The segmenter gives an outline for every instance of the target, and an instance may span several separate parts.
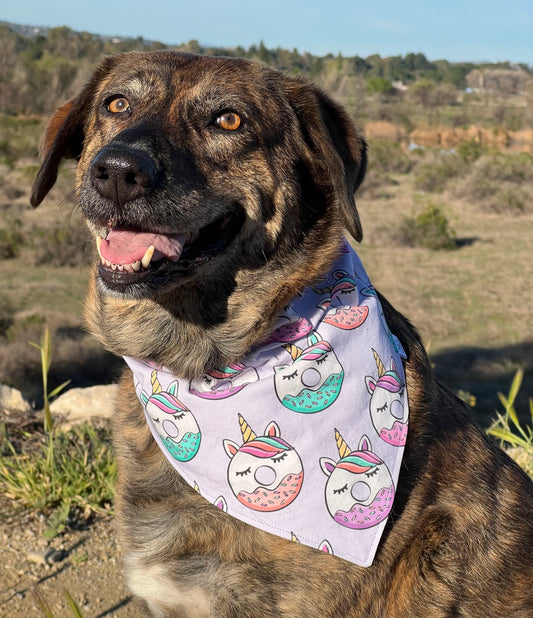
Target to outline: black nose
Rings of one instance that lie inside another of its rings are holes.
[[[158,170],[151,156],[144,152],[124,147],[115,147],[111,148],[104,148],[93,160],[90,171],[91,182],[100,195],[116,204],[121,205],[147,194],[153,189]]]

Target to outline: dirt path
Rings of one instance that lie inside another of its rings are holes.
[[[68,618],[75,615],[67,601],[65,591],[69,592],[80,608],[84,618],[135,618],[146,616],[140,603],[132,598],[122,579],[121,557],[111,519],[99,519],[83,529],[70,530],[50,540],[43,537],[46,527],[44,519],[34,513],[14,521],[0,521],[0,617],[10,618],[44,616],[37,600],[37,594],[47,603],[55,618]]]

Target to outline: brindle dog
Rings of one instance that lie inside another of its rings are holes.
[[[97,257],[85,311],[91,331],[113,353],[147,359],[170,368],[177,377],[195,378],[211,368],[237,361],[255,343],[266,338],[277,314],[299,290],[319,280],[339,252],[339,236],[345,227],[358,242],[363,236],[353,196],[366,171],[366,146],[343,110],[313,85],[248,61],[163,52],[105,57],[79,95],[56,111],[41,141],[43,163],[34,185],[32,204],[37,207],[55,182],[61,158],[78,160],[76,182],[79,205],[97,242],[116,230],[134,243],[135,234],[149,232],[160,239],[160,251],[143,256],[120,270]],[[407,351],[406,372],[411,414],[410,427],[396,498],[373,565],[365,568],[252,528],[212,506],[180,479],[153,440],[128,372],[122,379],[114,423],[119,472],[117,511],[129,585],[156,616],[288,616],[293,617],[532,616],[533,490],[528,477],[473,424],[464,405],[436,382],[421,341],[409,322],[381,297],[386,320]]]

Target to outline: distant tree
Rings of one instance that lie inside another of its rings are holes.
[[[366,83],[366,89],[369,95],[387,95],[391,94],[394,90],[392,83],[388,80],[384,78],[380,77],[370,77]]]

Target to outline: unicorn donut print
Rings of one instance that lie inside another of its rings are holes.
[[[372,349],[378,371],[378,381],[369,375],[365,377],[366,388],[371,397],[369,405],[370,413],[373,425],[382,440],[394,446],[404,446],[406,442],[408,426],[406,410],[404,403],[405,386],[398,373],[392,360],[390,369],[386,370],[377,352]]]
[[[230,440],[223,440],[223,447],[230,460],[227,473],[228,482],[234,494],[240,503],[253,510],[267,512],[279,510],[288,506],[298,495],[302,486],[304,473],[301,460],[294,448],[280,437],[280,429],[274,421],[267,426],[264,436],[257,436],[250,427],[243,417],[239,414],[239,422],[244,442],[241,446]]]
[[[292,363],[274,367],[275,374],[274,379],[276,393],[282,405],[291,410],[302,413],[314,413],[322,411],[336,400],[340,392],[344,376],[344,371],[332,347],[327,341],[323,341],[315,330],[308,338],[308,348],[302,349],[292,344],[284,346],[293,359]]]
[[[362,437],[357,451],[351,451],[339,432],[335,429],[335,437],[340,458],[338,462],[326,457],[320,458],[320,468],[329,477],[325,489],[326,506],[332,518],[341,525],[353,529],[366,529],[381,523],[389,514],[393,503],[395,491],[391,475],[385,464],[371,449],[371,444],[366,435]]]
[[[320,302],[317,307],[324,311],[323,322],[343,330],[352,330],[362,325],[365,321],[368,315],[369,310],[366,305],[349,305],[331,306],[333,300],[342,295],[348,295],[356,291],[356,281],[348,274],[342,271],[336,271],[333,275],[336,280],[332,285],[326,288],[318,289],[314,289],[315,293],[321,294],[328,293],[328,297]]]
[[[204,374],[201,378],[191,380],[189,387],[189,393],[205,399],[215,400],[229,397],[239,392],[247,385],[258,380],[258,374],[254,367],[247,366],[240,363],[235,363],[223,368],[213,370]]]
[[[190,461],[198,452],[201,440],[201,433],[196,420],[190,410],[177,399],[178,381],[172,382],[166,391],[162,390],[156,371],[151,372],[152,395],[148,395],[142,391],[140,398],[144,405],[147,413],[152,420],[153,424],[165,447],[173,458],[181,462]]]

